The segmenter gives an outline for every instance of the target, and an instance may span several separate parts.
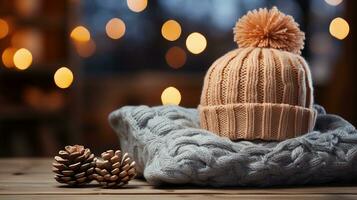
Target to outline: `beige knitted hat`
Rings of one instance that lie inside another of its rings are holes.
[[[282,140],[299,136],[312,130],[316,119],[316,111],[312,108],[313,102],[313,90],[311,76],[308,64],[300,55],[304,45],[304,33],[300,31],[299,26],[291,16],[282,13],[274,6],[271,10],[263,9],[250,11],[237,22],[234,29],[234,39],[238,44],[239,48],[229,52],[215,61],[209,69],[205,77],[199,108],[201,127],[222,136],[233,140],[242,139]]]

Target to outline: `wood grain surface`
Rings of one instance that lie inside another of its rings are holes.
[[[183,187],[171,186],[157,188],[148,184],[143,180],[138,179],[131,181],[128,185],[123,188],[113,189],[105,189],[101,188],[94,182],[89,185],[78,188],[72,188],[64,186],[56,182],[53,178],[53,174],[51,171],[51,159],[31,159],[0,159],[0,199],[61,199],[83,199],[87,200],[94,199],[104,199],[108,200],[113,199],[145,199],[149,200],[172,199],[198,199],[202,200],[221,199],[239,199],[243,200],[248,199],[318,199],[337,199],[341,200],[348,199],[357,199],[357,186],[322,186],[288,187],[266,188],[207,188],[187,186]]]

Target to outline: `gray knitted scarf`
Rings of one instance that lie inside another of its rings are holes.
[[[198,115],[196,109],[188,109],[176,106],[160,106],[151,108],[146,106],[127,106],[111,113],[109,117],[110,124],[118,135],[122,150],[128,152],[137,163],[137,169],[149,183],[156,185],[171,184],[190,184],[219,187],[224,186],[262,186],[315,184],[345,181],[357,181],[357,131],[352,125],[340,117],[335,115],[326,114],[323,108],[315,105],[318,115],[314,131],[302,136],[280,142],[254,141],[239,141],[233,142],[225,138],[220,137],[208,131],[199,128]]]

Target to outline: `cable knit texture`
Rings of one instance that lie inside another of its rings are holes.
[[[275,8],[270,10],[264,9],[255,10],[250,12],[238,21],[234,30],[236,40],[240,48],[233,50],[216,60],[208,70],[205,77],[200,102],[198,109],[200,113],[201,127],[222,136],[227,137],[233,140],[245,139],[282,140],[298,136],[309,132],[313,129],[316,118],[316,112],[312,109],[313,101],[313,89],[310,69],[304,58],[299,55],[300,51],[303,47],[304,34],[299,30],[298,25],[293,18],[282,13]]]
[[[127,106],[111,113],[109,117],[110,124],[118,135],[122,150],[130,153],[136,162],[138,172],[144,175],[148,182],[155,185],[174,184],[190,184],[219,187],[224,186],[260,186],[316,184],[335,182],[341,182],[356,181],[357,169],[357,131],[352,125],[340,117],[335,115],[326,114],[323,108],[319,106],[314,106],[318,114],[314,130],[305,135],[280,142],[258,141],[239,141],[235,142],[200,128],[197,109],[188,109],[176,106],[161,106],[157,107],[137,106]]]

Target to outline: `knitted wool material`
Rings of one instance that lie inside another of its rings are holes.
[[[229,52],[215,61],[206,73],[200,101],[198,108],[200,115],[201,127],[222,136],[233,140],[244,139],[282,140],[295,137],[311,131],[313,129],[316,118],[316,112],[312,109],[313,101],[313,90],[311,74],[307,63],[299,54],[303,46],[304,35],[290,16],[285,15],[274,8],[270,10],[261,9],[249,13],[238,21],[234,30],[236,34],[235,39],[241,48]],[[296,41],[289,43],[285,41]]]
[[[118,135],[122,150],[129,153],[136,162],[138,174],[143,174],[148,183],[156,185],[175,184],[190,184],[219,187],[224,186],[260,186],[318,184],[333,182],[356,182],[357,170],[357,131],[350,123],[335,115],[326,114],[322,107],[314,106],[318,113],[314,131],[299,137],[279,142],[257,141],[243,141],[233,142],[226,138],[220,137],[213,133],[199,128],[198,113],[196,109],[190,109],[174,106],[161,106],[152,108],[145,106],[127,106],[111,113],[109,117],[110,124]]]

